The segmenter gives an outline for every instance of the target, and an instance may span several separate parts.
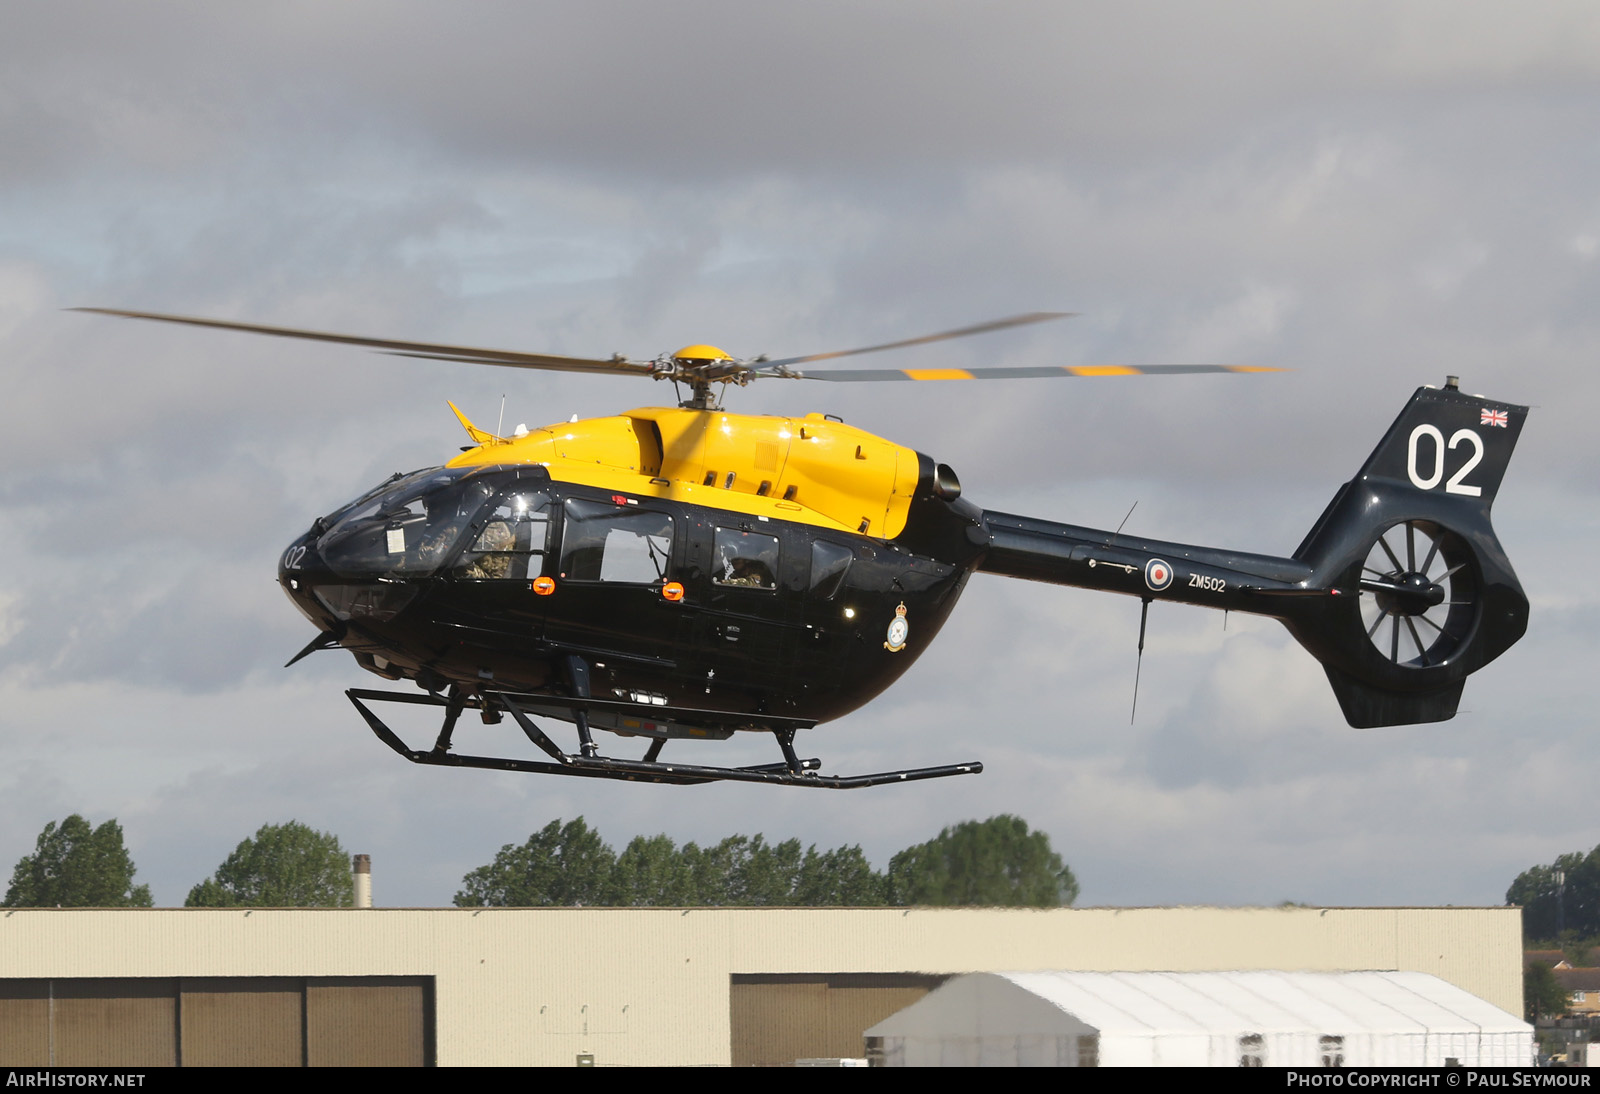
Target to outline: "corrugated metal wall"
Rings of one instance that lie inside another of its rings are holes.
[[[322,980],[308,981],[305,991],[307,1061],[312,1066],[422,1066],[428,1062],[428,1008],[424,981],[414,980],[383,983]]]
[[[48,981],[34,980],[0,980],[0,1059],[14,1066],[48,1066],[50,1059],[50,994]]]
[[[107,979],[103,980],[65,980],[52,982],[50,1049],[55,1065],[98,1067],[123,1066],[174,1066],[177,1062],[177,980]]]
[[[735,1066],[782,1066],[800,1059],[864,1057],[863,1031],[918,1000],[946,980],[946,976],[910,973],[856,974],[820,975],[733,975],[730,986],[731,1063]]]
[[[181,1000],[182,1063],[186,1066],[300,1066],[304,1061],[304,983],[290,978],[226,978],[184,982]]]
[[[124,1067],[221,1066],[421,1066],[432,1062],[432,979],[398,977],[311,979],[237,977],[233,978],[75,978],[40,980],[0,980],[0,1066]]]

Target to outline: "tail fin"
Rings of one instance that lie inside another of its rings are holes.
[[[1301,602],[1286,624],[1301,644],[1322,662],[1349,724],[1362,728],[1447,720],[1455,714],[1466,676],[1490,662],[1517,641],[1526,630],[1529,604],[1490,522],[1490,510],[1523,425],[1527,408],[1462,394],[1451,380],[1444,389],[1419,388],[1355,478],[1343,486],[1293,556],[1314,567],[1315,583],[1341,595]]]

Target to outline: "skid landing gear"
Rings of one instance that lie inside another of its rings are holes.
[[[783,762],[735,768],[665,763],[658,760],[666,740],[662,736],[652,740],[642,760],[602,757],[587,731],[590,715],[601,713],[650,721],[688,721],[734,729],[750,727],[754,719],[746,714],[654,706],[591,698],[575,699],[490,692],[480,698],[466,697],[453,687],[448,696],[358,689],[347,689],[347,696],[379,739],[413,763],[685,785],[725,781],[736,781],[837,789],[849,789],[982,772],[982,764],[977,762],[852,776],[821,775],[819,759],[800,759],[793,746],[795,731],[815,724],[804,720],[759,716],[760,724],[773,733],[784,756]],[[528,739],[551,759],[547,761],[463,755],[452,752],[452,736],[462,711],[487,709],[493,722],[502,711],[511,715]],[[409,748],[366,704],[376,702],[393,702],[444,708],[443,722],[433,747],[427,751]],[[580,752],[564,752],[532,719],[532,713],[557,717],[579,726]]]

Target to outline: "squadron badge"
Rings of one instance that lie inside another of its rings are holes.
[[[887,640],[883,647],[891,652],[898,652],[905,647],[909,634],[909,625],[906,618],[907,610],[903,602],[896,609],[896,613],[887,630]]]

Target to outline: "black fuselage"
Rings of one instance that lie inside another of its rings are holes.
[[[890,541],[699,506],[551,481],[544,468],[523,466],[408,475],[318,522],[283,554],[278,579],[298,608],[370,670],[391,679],[410,678],[432,692],[454,684],[467,692],[570,693],[570,657],[588,665],[590,694],[635,702],[822,721],[839,717],[877,696],[905,671],[943,625],[983,550],[980,512],[965,503],[919,498],[904,534]]]
[[[751,714],[748,729],[765,728],[761,715],[817,723],[854,711],[889,687],[933,641],[974,570],[1291,619],[1328,592],[1312,583],[1312,567],[1303,561],[1155,541],[983,510],[958,497],[939,496],[930,462],[902,532],[891,540],[559,481],[538,465],[435,469],[397,478],[318,522],[284,552],[279,582],[303,613],[369,670],[390,679],[411,679],[430,692],[584,695],[646,706]],[[679,720],[674,735],[694,726]]]

